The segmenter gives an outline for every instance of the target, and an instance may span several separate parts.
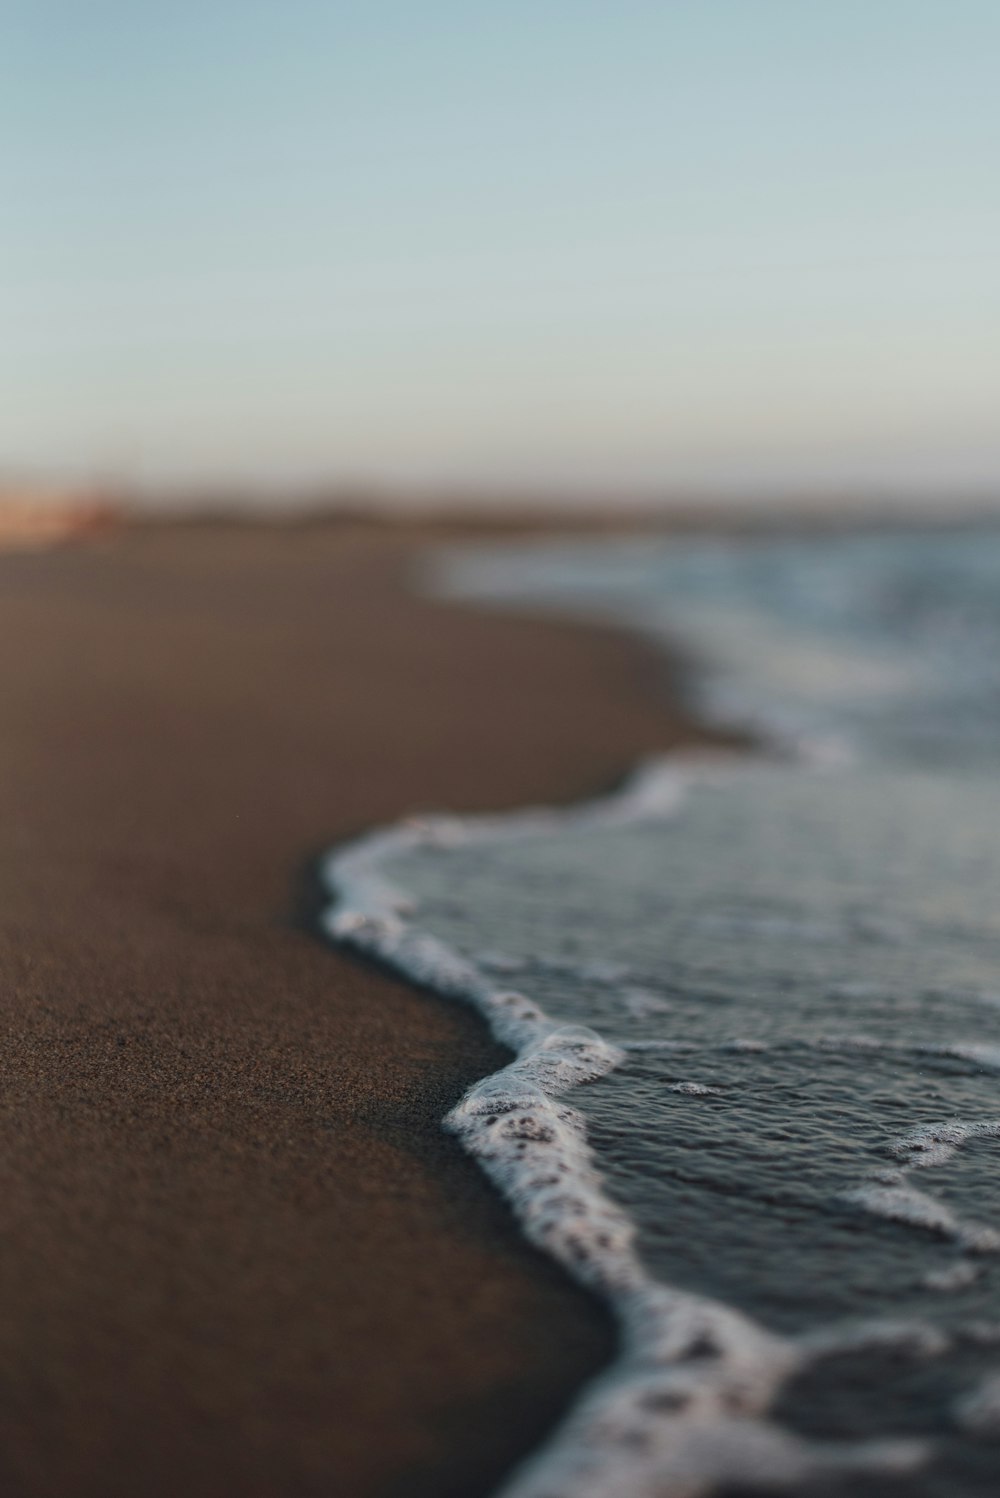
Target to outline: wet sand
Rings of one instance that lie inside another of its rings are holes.
[[[466,1085],[504,1061],[477,1019],[325,946],[309,927],[316,900],[308,860],[326,846],[412,809],[496,809],[593,793],[642,755],[698,736],[670,694],[663,659],[625,634],[417,600],[403,585],[421,534],[332,525],[286,529],[231,525],[139,527],[48,553],[0,556],[0,965],[3,987],[0,1181],[0,1488],[8,1498],[159,1495],[485,1498],[511,1464],[536,1445],[613,1345],[605,1313],[520,1241],[502,1205],[439,1124]]]

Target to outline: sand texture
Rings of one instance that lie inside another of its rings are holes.
[[[667,697],[665,665],[646,646],[612,632],[419,601],[402,584],[420,537],[354,527],[175,526],[136,527],[49,553],[0,556],[0,803],[3,1012],[0,1282],[0,1488],[7,1498],[323,1494],[324,1498],[484,1496],[512,1463],[538,1442],[612,1344],[606,1314],[519,1240],[502,1204],[438,1123],[466,1085],[503,1062],[478,1019],[323,945],[309,927],[316,900],[309,859],[328,845],[416,808],[498,808],[594,792],[640,755],[696,733]]]

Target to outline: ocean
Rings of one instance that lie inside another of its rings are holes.
[[[983,527],[796,538],[595,540],[438,551],[423,584],[454,599],[622,622],[682,651],[692,701],[706,719],[752,731],[758,747],[745,753],[651,756],[616,793],[580,807],[461,819],[439,813],[375,833],[327,857],[328,931],[442,993],[476,1004],[516,1059],[472,1089],[444,1122],[504,1192],[528,1237],[613,1306],[622,1329],[619,1360],[584,1392],[562,1428],[505,1486],[502,1498],[691,1498],[698,1494],[838,1492],[948,1498],[994,1494],[1000,1486],[1000,555],[1000,531]]]

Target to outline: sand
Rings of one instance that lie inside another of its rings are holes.
[[[3,992],[0,1266],[0,1488],[6,1496],[300,1495],[486,1496],[506,1470],[539,1441],[613,1346],[604,1311],[519,1240],[503,1206],[438,1123],[465,1086],[504,1060],[475,1017],[323,945],[310,925],[316,898],[309,860],[325,846],[413,809],[495,809],[595,792],[642,754],[698,735],[669,696],[666,666],[650,648],[612,631],[418,600],[403,584],[422,537],[354,525],[293,527],[220,524],[134,527],[49,553],[0,556],[0,952]]]

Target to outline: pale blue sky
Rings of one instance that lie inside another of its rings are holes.
[[[440,0],[177,0],[159,6],[112,0],[0,0],[0,187],[0,467],[116,473],[155,482],[340,480],[634,489],[849,485],[967,489],[1000,482],[1000,4],[986,0],[516,0],[501,5]]]

